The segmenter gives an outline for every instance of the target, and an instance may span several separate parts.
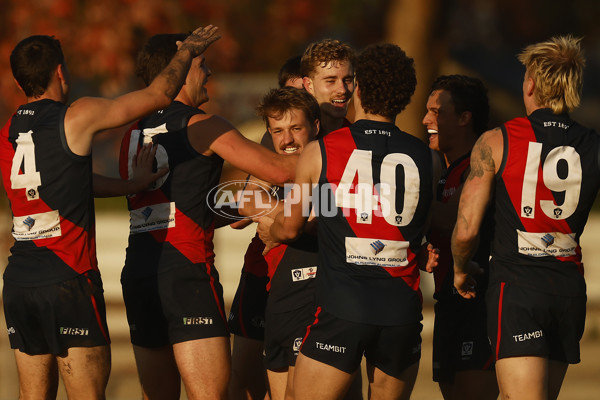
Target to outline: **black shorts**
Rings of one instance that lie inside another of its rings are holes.
[[[486,323],[487,323],[485,304],[482,298],[478,298],[472,300],[456,299],[446,302],[436,302],[435,307],[435,318],[433,336],[433,381],[453,383],[456,371],[479,370],[494,370],[494,360],[487,333]]]
[[[538,292],[508,283],[501,282],[489,287],[486,300],[488,307],[488,330],[496,360],[509,357],[531,356],[544,357],[552,360],[574,364],[580,362],[580,352],[579,343],[584,330],[586,311],[586,296],[572,297],[559,296]]]
[[[242,270],[240,281],[232,303],[228,319],[229,329],[233,334],[253,339],[263,341],[265,333],[265,311],[268,295],[266,287],[269,280],[268,276],[257,276]]]
[[[187,265],[172,269],[151,277],[121,280],[132,344],[143,347],[154,348],[186,341],[214,337],[229,336],[224,310],[223,291],[218,279],[218,274],[214,267],[203,263]]]
[[[398,378],[405,369],[421,359],[421,336],[422,326],[420,322],[399,326],[381,326],[357,323],[339,319],[318,307],[316,312],[314,322],[309,326],[300,351],[306,356],[336,368],[350,374],[354,373],[360,366],[363,355],[369,363],[388,375]]]
[[[70,347],[91,347],[109,345],[110,341],[106,319],[106,311],[100,274],[96,271],[91,270],[70,280],[40,287],[21,287],[5,282],[3,289],[3,304],[11,349],[17,349],[29,355],[49,354],[64,355]]]
[[[294,366],[304,337],[307,331],[307,327],[314,322],[316,308],[313,302],[292,311],[276,313],[269,312],[269,308],[267,306],[264,350],[265,348],[265,365],[267,369],[274,371],[280,370],[290,366]]]

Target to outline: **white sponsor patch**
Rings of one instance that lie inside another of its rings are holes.
[[[346,258],[346,262],[361,265],[375,265],[383,267],[400,267],[408,265],[407,256],[407,250],[410,242],[402,241],[395,241],[379,239],[345,237]]]
[[[47,212],[18,217],[13,217],[13,236],[17,241],[34,240],[61,236],[60,216],[57,210]]]
[[[575,251],[577,246],[574,233],[565,234],[560,232],[538,233],[524,232],[517,229],[518,241],[518,247],[519,253],[533,257],[542,257],[546,256],[559,257],[564,257],[576,255]]]
[[[131,233],[137,233],[170,228],[175,227],[175,205],[174,201],[169,203],[162,203],[144,207],[130,211],[130,229]]]
[[[312,267],[307,267],[295,269],[291,270],[292,280],[292,281],[296,282],[297,281],[302,281],[315,278],[317,273],[317,266],[310,266]]]

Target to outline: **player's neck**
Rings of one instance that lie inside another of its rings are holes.
[[[355,119],[356,120],[364,119],[374,121],[393,123],[395,122],[395,118],[393,118],[377,114],[367,113],[364,109],[360,108],[356,110]]]

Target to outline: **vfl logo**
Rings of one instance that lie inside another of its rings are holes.
[[[526,216],[531,216],[533,210],[532,207],[528,206],[525,206],[523,209],[524,212]]]
[[[27,191],[27,195],[32,199],[36,198],[37,193],[35,189],[30,189]]]
[[[294,270],[293,273],[294,280],[298,280],[302,277],[302,273],[301,270]]]
[[[461,355],[464,356],[471,356],[473,353],[473,343],[472,341],[470,342],[463,342],[462,345]]]
[[[292,275],[292,281],[296,282],[315,278],[317,273],[317,268],[316,266],[312,266],[310,267],[306,267],[302,268],[294,269],[291,271]]]
[[[302,337],[299,337],[294,339],[293,347],[293,351],[296,352],[298,352],[299,351],[302,344]]]
[[[385,248],[385,244],[379,240],[376,241],[371,243],[370,246],[371,246],[374,253],[376,255],[379,253]]]
[[[272,210],[270,204],[263,201],[263,195],[273,198],[276,202],[280,200],[276,192],[270,186],[254,182],[255,186],[254,190],[243,190],[246,186],[247,182],[243,180],[235,180],[221,183],[210,190],[206,198],[207,204],[213,213],[221,217],[233,220],[241,220],[247,217],[240,216],[237,211],[243,204],[252,201],[257,211],[256,215],[248,216],[248,218],[257,218],[269,214]]]
[[[147,221],[151,214],[152,214],[153,210],[151,207],[147,207],[140,213],[145,217],[145,221]]]
[[[362,221],[367,221],[368,217],[368,214],[364,212],[360,214],[360,217]]]
[[[402,220],[402,216],[400,215],[396,215],[395,220],[396,224],[401,224]]]
[[[554,209],[554,216],[559,219],[562,214],[562,209],[557,207],[557,208]]]
[[[28,231],[32,230],[31,229],[35,224],[35,219],[34,219],[30,216],[29,216],[22,222],[28,227]]]
[[[550,233],[548,233],[541,237],[541,239],[545,244],[546,248],[547,247],[553,244],[555,239]]]

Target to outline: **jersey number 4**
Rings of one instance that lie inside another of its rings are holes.
[[[28,201],[39,199],[39,186],[41,186],[41,179],[40,172],[36,170],[35,151],[35,147],[32,136],[33,130],[25,133],[20,133],[16,141],[17,146],[13,157],[10,177],[12,189],[25,189],[26,197]]]
[[[412,221],[419,201],[420,185],[420,177],[418,169],[413,159],[406,154],[398,153],[392,153],[385,156],[381,163],[380,178],[380,183],[374,185],[372,159],[372,151],[355,149],[348,160],[335,195],[336,206],[356,210],[357,223],[370,224],[374,211],[384,218],[387,223],[396,226],[406,226]],[[404,191],[398,191],[396,187],[398,165],[404,169]],[[397,194],[403,195],[403,207],[400,213],[396,210]],[[357,175],[357,185],[352,185]]]
[[[564,192],[564,199],[563,204],[559,206],[552,200],[539,200],[540,207],[544,214],[553,219],[566,219],[574,213],[578,206],[581,188],[582,172],[580,157],[574,148],[569,146],[559,146],[550,151],[542,165],[542,177],[544,186],[552,192]],[[538,175],[541,162],[542,143],[530,142],[527,156],[527,160],[523,182],[521,202],[521,218],[535,218],[536,193],[538,188]],[[560,162],[566,163],[568,173],[564,176],[559,176],[558,166]]]

